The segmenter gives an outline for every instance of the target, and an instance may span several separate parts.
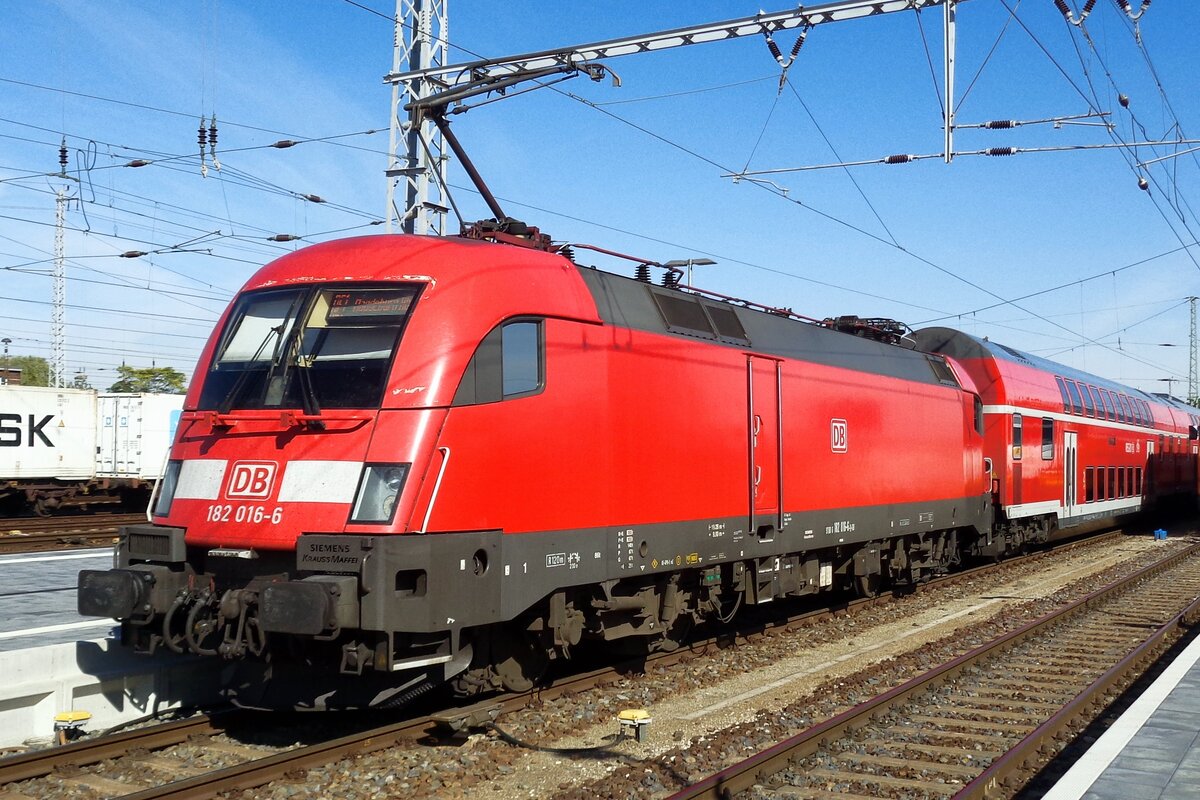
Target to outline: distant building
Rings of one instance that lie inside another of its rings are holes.
[[[0,366],[0,385],[21,385],[22,369],[14,367]]]

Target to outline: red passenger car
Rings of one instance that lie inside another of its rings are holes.
[[[164,647],[237,661],[237,685],[267,691],[257,702],[322,707],[399,702],[451,678],[459,690],[528,686],[550,658],[563,657],[582,641],[637,640],[652,648],[675,648],[696,621],[727,620],[743,605],[852,585],[870,593],[884,580],[915,583],[986,545],[991,522],[990,481],[984,470],[983,409],[970,375],[944,356],[841,333],[773,313],[579,266],[566,257],[533,249],[450,238],[380,236],[313,245],[265,266],[248,282],[212,334],[194,377],[152,524],[125,529],[115,570],[82,572],[80,612],[120,618],[125,641],[144,651]]]
[[[929,328],[912,335],[920,348],[954,357],[971,376],[984,402],[986,453],[993,465],[993,489],[998,513],[992,546],[998,553],[1031,542],[1043,542],[1063,532],[1078,533],[1155,505],[1195,504],[1198,410],[1173,399],[1155,396],[948,328]]]

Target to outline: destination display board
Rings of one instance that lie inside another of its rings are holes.
[[[410,310],[415,293],[409,290],[389,290],[371,290],[337,291],[332,293],[329,298],[329,306],[326,318],[329,324],[380,323],[395,323],[402,322]]]

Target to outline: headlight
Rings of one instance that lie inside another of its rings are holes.
[[[394,515],[398,496],[402,489],[409,470],[410,464],[367,464],[364,468],[357,491],[350,522],[355,523],[390,523]]]
[[[159,486],[159,493],[152,512],[154,516],[166,516],[169,512],[177,488],[179,475],[181,470],[182,462],[178,460],[170,460]]]

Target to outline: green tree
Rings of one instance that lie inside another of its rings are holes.
[[[21,369],[21,384],[28,386],[49,386],[49,363],[46,358],[34,356],[15,356],[9,355],[5,366],[14,369]],[[0,355],[0,359],[5,358]]]
[[[123,365],[116,368],[120,378],[108,388],[110,392],[148,392],[174,394],[181,394],[185,392],[186,376],[181,372],[170,367],[137,368]]]

